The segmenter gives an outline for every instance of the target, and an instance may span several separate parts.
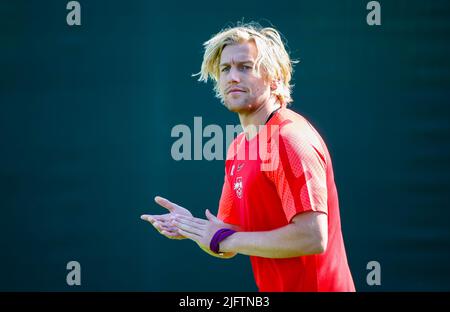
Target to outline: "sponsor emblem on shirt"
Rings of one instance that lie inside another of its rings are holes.
[[[234,189],[236,193],[237,197],[241,199],[242,197],[243,188],[242,177],[237,177],[234,184]]]
[[[237,172],[239,172],[242,168],[244,165],[244,163],[240,163],[237,168]]]
[[[230,176],[233,176],[234,172],[235,165],[233,163],[233,165],[230,172]]]

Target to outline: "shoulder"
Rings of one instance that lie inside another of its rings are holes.
[[[280,148],[285,151],[289,158],[319,158],[324,165],[326,165],[326,147],[324,142],[320,135],[317,131],[307,119],[301,115],[289,109],[283,109],[280,113],[280,127],[279,132],[280,142]]]
[[[300,145],[298,146],[307,145],[311,145],[319,150],[323,150],[322,143],[323,145],[323,140],[318,132],[310,122],[306,118],[299,114],[289,109],[285,109],[280,112],[280,136],[286,144],[293,145]]]

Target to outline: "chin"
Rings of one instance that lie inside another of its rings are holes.
[[[252,106],[252,105],[245,103],[234,103],[226,102],[225,105],[229,111],[233,112],[238,113],[251,110]]]
[[[243,111],[247,111],[252,109],[252,104],[249,103],[249,99],[247,98],[230,98],[225,101],[225,105],[230,111],[238,113]]]

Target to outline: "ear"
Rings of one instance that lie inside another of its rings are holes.
[[[278,81],[276,80],[272,80],[271,84],[270,82],[270,87],[271,91],[273,91],[277,90],[278,86]]]

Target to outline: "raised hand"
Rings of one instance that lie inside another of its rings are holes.
[[[141,216],[141,219],[147,221],[153,225],[160,233],[170,239],[185,239],[186,237],[180,233],[177,227],[171,224],[171,221],[177,216],[181,216],[192,217],[191,212],[187,209],[176,204],[171,202],[168,200],[157,195],[154,199],[156,203],[165,208],[170,212],[165,214],[159,215],[149,215],[145,214]]]
[[[203,248],[209,249],[209,244],[212,238],[216,231],[222,228],[231,228],[231,226],[221,221],[208,210],[206,210],[205,213],[207,220],[193,217],[191,216],[178,215],[174,217],[170,224],[174,226],[178,229],[179,234],[196,242]]]

